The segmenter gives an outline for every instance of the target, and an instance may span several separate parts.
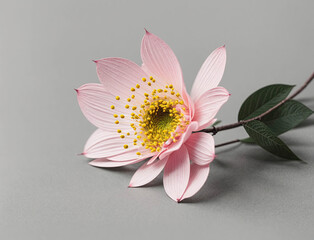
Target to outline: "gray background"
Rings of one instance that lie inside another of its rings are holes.
[[[192,198],[180,204],[173,202],[164,192],[161,177],[147,187],[136,189],[127,189],[130,178],[138,165],[111,170],[94,168],[88,165],[88,160],[76,154],[81,152],[84,144],[94,128],[83,116],[78,106],[74,89],[85,83],[98,81],[92,59],[115,56],[128,58],[140,64],[139,46],[145,27],[162,38],[171,46],[181,62],[187,88],[190,89],[199,68],[209,53],[217,47],[226,44],[228,56],[226,71],[221,85],[227,88],[232,94],[230,100],[219,113],[218,117],[226,123],[235,122],[239,106],[249,94],[260,87],[277,82],[301,85],[313,71],[314,43],[313,1],[103,1],[0,1],[0,110],[1,114],[0,155],[0,239],[132,239],[252,239],[314,239],[314,168],[313,153],[314,139],[313,116],[296,129],[282,136],[295,152],[308,163],[280,162],[277,158],[254,146],[238,145],[217,149],[218,158],[212,164],[210,176],[202,190]],[[217,143],[245,136],[245,131],[241,128],[219,133],[215,139]],[[314,110],[313,83],[298,98]]]

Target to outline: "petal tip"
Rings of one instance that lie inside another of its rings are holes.
[[[79,90],[75,88],[74,89],[77,93],[78,95],[79,91]]]
[[[150,34],[150,33],[145,27],[144,29],[146,34]]]
[[[95,63],[97,63],[99,61],[97,60],[91,60]]]

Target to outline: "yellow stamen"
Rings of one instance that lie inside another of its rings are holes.
[[[120,100],[120,97],[118,96],[116,96],[116,100]]]

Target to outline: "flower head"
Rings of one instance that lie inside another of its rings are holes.
[[[130,182],[130,187],[136,187],[144,185],[151,181],[164,169],[164,186],[168,195],[176,201],[193,196],[202,186],[206,180],[209,172],[209,164],[214,158],[214,141],[211,135],[204,133],[191,133],[208,127],[215,122],[214,117],[222,105],[228,100],[229,94],[226,89],[217,86],[222,78],[226,61],[226,52],[224,46],[217,49],[209,56],[202,66],[192,87],[191,96],[187,94],[183,80],[180,64],[170,47],[158,37],[146,31],[141,47],[141,55],[143,62],[141,67],[131,61],[120,58],[106,58],[95,61],[98,75],[101,84],[86,84],[77,89],[78,102],[85,117],[98,128],[87,141],[83,154],[87,157],[96,159],[89,164],[100,167],[117,167],[135,163],[148,159],[136,172]]]

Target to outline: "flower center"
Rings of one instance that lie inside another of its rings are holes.
[[[130,132],[124,133],[119,128],[117,131],[120,135],[122,132],[121,138],[130,137],[133,135],[133,145],[137,145],[142,146],[142,149],[146,149],[152,152],[159,152],[163,147],[168,145],[172,142],[176,142],[185,129],[188,124],[188,112],[184,103],[179,93],[174,88],[172,84],[163,87],[157,84],[155,89],[153,85],[156,81],[152,76],[150,79],[142,78],[142,80],[146,85],[142,87],[146,89],[140,89],[141,86],[138,84],[130,89],[132,93],[130,97],[126,99],[127,103],[124,107],[128,110],[133,110],[129,115],[129,120],[126,114],[121,114],[120,117],[124,121],[128,121],[134,132],[131,135]],[[118,118],[119,114],[114,114],[114,118]],[[116,100],[120,100],[120,96],[116,96]],[[128,148],[128,145],[124,144],[124,149]],[[114,123],[121,124],[117,119]],[[115,109],[115,106],[111,105],[111,109]],[[141,155],[140,150],[136,155]],[[134,106],[128,105],[134,102]],[[149,86],[151,91],[147,91]],[[137,95],[139,94],[143,95],[140,97]],[[142,100],[136,100],[140,98]]]

